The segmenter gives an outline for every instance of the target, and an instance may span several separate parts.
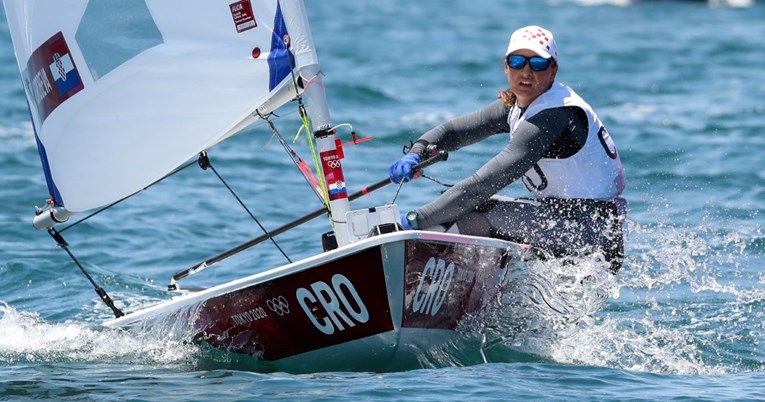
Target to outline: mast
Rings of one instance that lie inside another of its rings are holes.
[[[351,211],[341,162],[335,143],[335,133],[332,129],[330,113],[328,107],[323,81],[304,5],[302,0],[280,0],[287,29],[291,37],[284,40],[291,41],[290,46],[296,57],[296,65],[304,84],[304,97],[307,102],[307,108],[321,161],[322,169],[329,195],[329,206],[334,232],[339,247],[350,243],[347,229],[346,212]]]

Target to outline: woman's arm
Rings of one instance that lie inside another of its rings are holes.
[[[446,122],[424,133],[413,146],[410,152],[422,155],[428,144],[436,144],[439,150],[453,151],[482,140],[494,134],[509,132],[509,126],[506,120],[510,109],[498,100],[480,110],[464,115]]]
[[[564,135],[569,135],[582,144],[586,138],[586,120],[576,107],[562,107],[542,111],[519,125],[508,145],[499,153],[468,178],[463,180],[448,190],[437,199],[417,210],[419,214],[419,227],[424,228],[456,220],[462,214],[470,212],[500,190],[519,178],[543,157],[550,147],[554,143]]]

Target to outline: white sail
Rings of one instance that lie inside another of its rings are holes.
[[[81,211],[106,205],[138,191],[165,175],[198,153],[242,129],[256,117],[257,108],[272,110],[294,97],[292,70],[318,63],[308,28],[303,29],[293,21],[304,21],[302,0],[250,0],[222,2],[205,0],[135,0],[131,1],[85,0],[50,1],[42,0],[5,0],[4,4],[18,63],[28,100],[50,193],[56,204],[70,211]],[[284,43],[294,45],[297,56]]]

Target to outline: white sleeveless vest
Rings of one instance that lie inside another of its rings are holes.
[[[543,158],[537,164],[524,174],[522,179],[528,190],[538,198],[550,197],[565,198],[612,199],[621,194],[625,186],[625,179],[616,146],[606,129],[590,106],[569,87],[556,81],[549,90],[545,92],[532,102],[521,117],[519,107],[513,107],[507,119],[513,133],[520,123],[543,110],[565,106],[577,106],[586,113],[588,121],[588,134],[585,144],[576,154],[564,159]]]

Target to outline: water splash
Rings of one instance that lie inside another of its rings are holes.
[[[628,230],[631,239],[625,266],[615,277],[598,271],[597,265],[585,261],[572,265],[548,262],[520,265],[504,289],[500,307],[492,327],[489,347],[499,344],[561,363],[592,365],[649,372],[675,374],[723,374],[765,369],[765,356],[759,345],[765,331],[762,308],[765,304],[764,276],[751,270],[751,260],[763,254],[757,252],[761,229],[726,231],[704,222],[699,227],[676,227],[660,224],[645,226],[632,222]],[[721,221],[710,216],[711,223]]]
[[[579,260],[574,263],[552,259],[544,261],[537,260],[518,263],[511,271],[492,319],[493,323],[487,327],[490,347],[497,344],[502,344],[520,352],[533,354],[545,357],[552,357],[561,341],[575,334],[580,323],[592,321],[594,315],[603,305],[608,298],[619,293],[614,278],[609,272],[603,262],[596,258]]]
[[[723,374],[765,370],[765,354],[760,345],[765,333],[765,275],[758,270],[763,252],[761,226],[734,230],[718,228],[722,219],[711,214],[693,226],[675,226],[658,223],[642,225],[630,220],[628,227],[628,257],[621,271],[615,276],[610,274],[597,259],[578,261],[573,264],[554,260],[517,262],[512,268],[495,307],[483,315],[465,318],[458,329],[464,336],[457,341],[421,352],[418,363],[403,368],[463,366],[485,362],[548,361],[567,364],[598,366],[665,374]],[[51,324],[34,313],[20,312],[0,301],[0,362],[115,361],[142,362],[148,364],[183,364],[239,367],[241,362],[227,354],[205,354],[169,323],[160,334],[149,327],[131,333],[72,322]],[[78,322],[99,322],[107,316],[93,317],[93,310],[107,315],[106,309],[86,308],[77,317]],[[124,295],[134,309],[156,303],[156,298],[137,298]]]
[[[173,339],[150,339],[144,336],[135,336],[119,330],[111,330],[78,322],[50,323],[41,318],[37,313],[19,311],[0,300],[0,363],[39,362],[49,363],[60,362],[101,362],[105,361],[148,364],[194,364],[198,347]]]

